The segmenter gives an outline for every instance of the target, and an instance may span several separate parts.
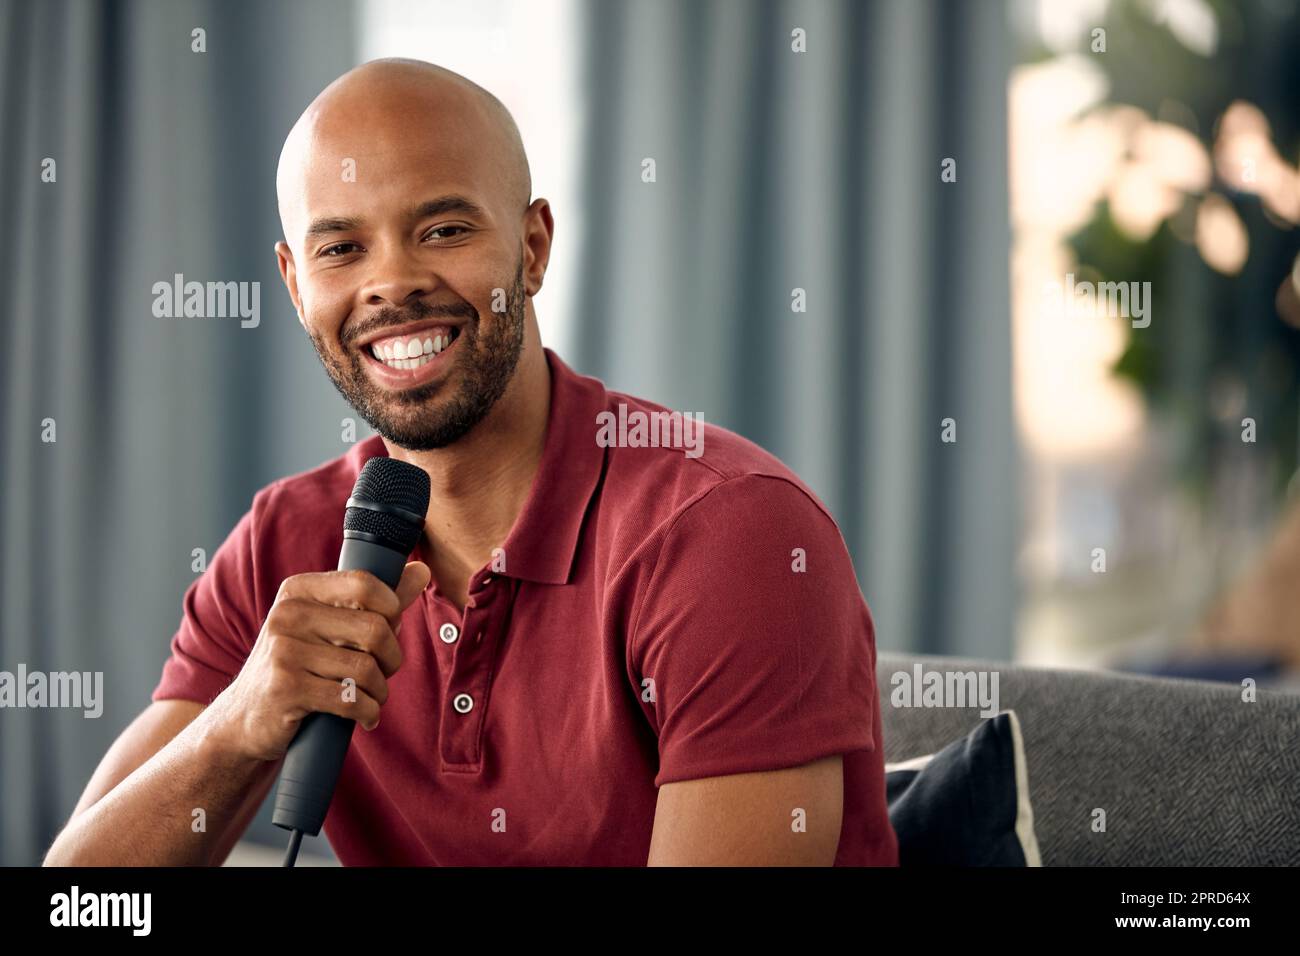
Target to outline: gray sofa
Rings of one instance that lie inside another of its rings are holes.
[[[1044,865],[1189,865],[1300,865],[1300,693],[1260,688],[1255,703],[1245,703],[1239,685],[1096,672],[1046,669],[978,660],[880,653],[877,666],[886,761],[896,763],[936,751],[969,732],[982,720],[978,707],[893,707],[891,675],[920,663],[926,671],[998,671],[999,709],[1016,711],[1023,736],[1035,830]],[[1093,832],[1094,809],[1105,810],[1105,832]]]

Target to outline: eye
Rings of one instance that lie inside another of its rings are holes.
[[[456,235],[450,235],[437,236],[438,233],[444,233],[451,231],[458,234],[468,232],[466,227],[453,225],[437,227],[429,231],[424,238],[434,238],[453,239],[459,237]]]
[[[346,254],[354,249],[359,248],[355,242],[339,242],[323,248],[318,255],[325,257],[338,257]]]

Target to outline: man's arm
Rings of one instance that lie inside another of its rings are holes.
[[[152,703],[117,739],[97,768],[70,819],[47,853],[44,865],[220,865],[245,830],[273,783],[279,764],[241,757],[221,746],[203,717],[205,705],[184,700],[164,700]],[[203,809],[204,830],[194,832],[195,809]]]
[[[222,863],[264,799],[304,716],[317,711],[356,720],[365,731],[375,728],[388,693],[387,679],[401,667],[402,652],[395,633],[403,613],[430,582],[428,566],[408,562],[396,593],[367,571],[342,571],[298,574],[284,580],[249,656],[231,683],[206,707],[166,697],[154,702],[120,737],[96,771],[71,820],[46,854],[46,865],[212,865]],[[203,810],[204,829],[195,832],[196,810]]]
[[[828,866],[834,863],[840,835],[843,808],[842,757],[834,755],[799,767],[671,782],[660,787],[648,862],[649,866]]]
[[[693,500],[660,534],[647,539],[642,563],[654,568],[638,577],[639,603],[629,620],[628,671],[630,686],[658,740],[659,766],[654,780],[659,792],[649,864],[832,865],[836,860],[845,810],[843,754],[876,750],[879,715],[875,681],[874,628],[841,534],[820,503],[795,482],[778,476],[742,475],[726,479]]]

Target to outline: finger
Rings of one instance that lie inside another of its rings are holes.
[[[331,645],[317,645],[311,651],[303,663],[307,672],[338,684],[347,679],[352,679],[358,691],[363,691],[382,705],[388,699],[388,684],[375,658],[364,652]]]
[[[342,571],[303,573],[285,580],[281,588],[282,596],[303,597],[327,605],[373,611],[391,620],[399,616],[402,610],[394,592],[368,571],[354,569]]]
[[[431,581],[431,569],[422,562],[417,561],[406,564],[395,592],[402,612],[409,607],[420,594],[427,588]]]
[[[306,599],[291,599],[282,603],[280,610],[281,626],[285,633],[307,643],[332,645],[344,648],[351,648],[375,657],[384,676],[391,676],[401,665],[403,656],[393,628],[388,619],[374,612],[316,603]]]
[[[380,712],[380,704],[360,687],[355,688],[355,700],[345,699],[344,689],[340,682],[307,674],[305,692],[305,704],[311,712],[331,713],[344,718],[355,720],[367,730],[373,730],[378,723]]]
[[[345,648],[353,648],[374,658],[383,674],[389,677],[398,670],[403,660],[403,655],[389,620],[373,612],[318,605],[316,621],[321,625],[319,630],[314,632],[335,645]]]

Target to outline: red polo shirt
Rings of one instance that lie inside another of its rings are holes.
[[[484,567],[470,579],[470,602],[461,613],[433,583],[406,612],[399,640],[405,656],[375,732],[357,728],[323,829],[344,865],[645,865],[659,786],[673,781],[790,767],[842,753],[845,801],[836,865],[897,865],[897,842],[887,816],[873,624],[840,532],[824,506],[783,463],[735,433],[704,423],[703,455],[690,458],[681,447],[601,447],[597,413],[665,412],[664,407],[607,389],[596,379],[576,374],[548,349],[552,394],[545,448],[528,499],[502,548],[503,570]],[[182,698],[207,704],[233,680],[245,661],[284,577],[336,568],[344,506],[364,460],[388,453],[377,435],[324,465],[266,486],[183,597],[183,617],[152,699]]]

